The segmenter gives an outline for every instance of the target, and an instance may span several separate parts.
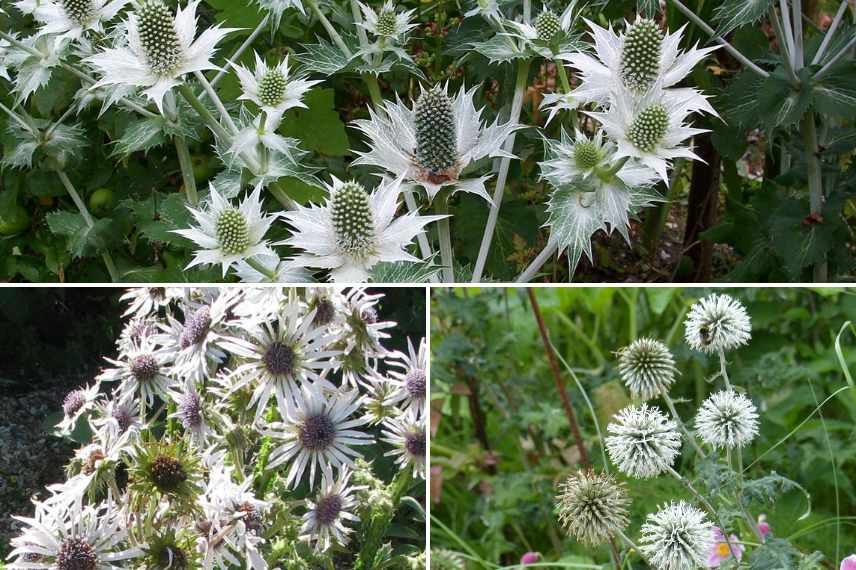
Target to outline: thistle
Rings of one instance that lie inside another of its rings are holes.
[[[628,524],[628,506],[630,502],[623,484],[616,482],[612,476],[588,470],[578,472],[569,476],[561,486],[561,493],[556,497],[558,516],[560,521],[567,532],[582,542],[592,545],[606,543],[616,531],[621,532]]]
[[[621,55],[621,75],[626,87],[632,91],[639,92],[647,90],[658,77],[660,70],[660,62],[663,39],[663,35],[656,22],[650,19],[639,19],[633,24],[629,26],[625,34]]]
[[[173,15],[167,6],[160,0],[141,0],[135,12],[138,25],[139,41],[152,71],[157,74],[166,75],[173,72],[181,59],[181,46]]]
[[[646,400],[653,398],[661,394],[666,394],[674,381],[677,371],[674,358],[668,348],[662,343],[654,339],[646,338],[640,338],[618,352],[619,358],[618,370],[622,380],[629,389],[634,397],[640,396]]]
[[[717,449],[722,448],[729,449],[746,447],[758,433],[758,414],[755,405],[744,395],[731,390],[723,390],[712,395],[704,401],[696,417],[696,430],[703,441]]]
[[[642,534],[640,548],[643,554],[657,570],[692,570],[699,567],[703,567],[709,551],[714,542],[713,525],[708,521],[702,511],[683,501],[679,501],[662,508],[658,512],[648,515],[641,529]]]
[[[662,104],[656,103],[641,111],[634,119],[627,132],[627,139],[643,152],[652,152],[663,139],[669,128],[669,117],[665,108]]]
[[[667,418],[657,409],[644,404],[638,407],[630,406],[620,411],[614,418],[614,422],[609,424],[607,430],[611,435],[605,438],[606,447],[610,458],[624,474],[637,478],[644,479],[654,477],[671,468],[680,451],[681,439],[675,423]]]
[[[725,352],[746,344],[751,339],[751,326],[750,319],[743,304],[726,294],[713,294],[702,299],[692,306],[685,321],[685,340],[693,349],[708,353]]]
[[[414,107],[416,144],[415,153],[417,160],[433,178],[442,179],[449,176],[449,172],[455,167],[458,159],[457,150],[457,129],[454,109],[451,101],[445,91],[436,86],[434,88],[422,92]]]

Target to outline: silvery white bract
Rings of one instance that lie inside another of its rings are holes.
[[[683,501],[677,501],[648,516],[641,529],[642,535],[640,545],[643,554],[656,570],[691,570],[704,566],[710,549],[714,542],[713,526],[702,511]]]
[[[331,471],[325,471],[321,486],[314,499],[307,500],[307,511],[304,515],[299,538],[304,541],[314,544],[315,549],[319,551],[326,551],[333,545],[346,545],[349,541],[350,535],[354,530],[347,525],[359,522],[359,518],[354,512],[357,502],[354,492],[358,488],[350,486],[350,480],[352,473],[348,468],[343,468],[335,479]]]
[[[81,151],[87,144],[82,126],[76,125],[52,124],[47,120],[34,118],[22,113],[31,125],[28,129],[14,120],[7,125],[7,133],[14,141],[14,145],[10,145],[0,160],[0,165],[13,168],[31,168],[35,158],[41,155],[53,158],[59,165],[63,165],[79,156]]]
[[[420,216],[416,212],[406,213],[396,217],[402,191],[401,180],[382,179],[378,187],[370,193],[357,182],[343,182],[332,176],[333,184],[327,186],[329,197],[323,206],[296,206],[295,210],[283,213],[283,218],[295,229],[292,236],[276,245],[284,244],[299,248],[305,251],[294,257],[294,261],[309,267],[329,269],[332,281],[361,282],[368,280],[371,268],[380,262],[422,262],[419,258],[407,252],[405,248],[410,245],[415,237],[423,233],[426,225],[444,216]]]
[[[5,59],[5,65],[16,70],[13,92],[16,93],[16,102],[20,103],[27,100],[30,95],[48,83],[52,76],[53,69],[60,65],[63,55],[71,40],[67,38],[56,36],[46,35],[42,36],[35,36],[19,39],[21,43],[39,53],[38,57],[29,51],[15,47],[8,48]]]
[[[236,123],[239,132],[233,137],[232,145],[228,148],[227,166],[232,168],[241,163],[243,157],[250,153],[269,163],[271,156],[283,156],[290,162],[295,162],[295,156],[302,152],[298,147],[299,140],[285,137],[277,133],[283,117],[277,113],[267,116],[264,112],[252,118],[247,111],[242,109],[240,118]],[[255,187],[260,188],[260,183]]]
[[[577,51],[583,47],[575,36],[574,31],[578,13],[577,0],[572,0],[566,6],[561,14],[557,14],[551,9],[545,6],[532,22],[512,21],[505,21],[510,30],[506,35],[523,40],[529,49],[542,57],[549,59],[562,59],[569,54]]]
[[[97,401],[100,388],[100,383],[97,381],[91,385],[84,388],[75,389],[67,394],[63,401],[63,418],[56,426],[62,434],[70,434],[73,430],[77,422],[82,415],[94,407]]]
[[[628,406],[613,417],[614,421],[608,425],[607,430],[610,435],[604,439],[610,459],[622,472],[632,477],[643,479],[654,477],[671,468],[681,448],[681,439],[676,423],[665,416],[656,408],[643,404],[637,407]]]
[[[716,449],[731,449],[744,447],[750,443],[758,433],[758,414],[755,406],[750,399],[743,394],[728,389],[714,393],[703,402],[695,419],[696,430],[703,441]]]
[[[462,88],[453,99],[448,96],[446,87],[436,87],[423,91],[417,101],[409,108],[399,100],[395,103],[385,100],[382,111],[369,108],[370,120],[357,120],[353,124],[368,137],[369,151],[357,151],[358,157],[353,164],[375,166],[426,190],[430,200],[442,189],[447,186],[453,190],[473,193],[491,201],[483,184],[491,177],[461,178],[461,172],[470,164],[484,157],[515,157],[501,149],[507,137],[524,126],[510,121],[500,125],[499,120],[486,126],[481,119],[482,110],[476,110],[473,100],[478,87],[467,90]]]
[[[242,283],[309,283],[313,282],[312,274],[306,270],[304,266],[289,259],[282,259],[277,255],[265,255],[256,256],[253,261],[264,270],[262,271],[250,265],[244,260],[238,261],[234,267],[235,274]]]
[[[241,65],[232,64],[241,85],[242,93],[237,99],[252,101],[270,116],[279,118],[286,111],[291,108],[307,108],[302,99],[306,92],[321,81],[317,80],[306,80],[300,77],[290,77],[288,55],[278,65],[270,66],[255,52],[255,68],[253,72]]]
[[[260,9],[267,11],[273,16],[274,30],[279,27],[283,13],[288,9],[292,7],[296,9],[303,15],[306,13],[303,7],[302,0],[253,0],[259,5]]]
[[[498,0],[474,0],[473,2],[474,6],[464,14],[464,17],[482,16],[484,18],[489,21],[498,22],[504,18],[499,8],[499,4]]]
[[[135,10],[128,15],[123,42],[86,59],[103,77],[93,86],[116,85],[128,85],[146,88],[142,93],[152,100],[162,112],[165,94],[181,83],[183,76],[190,73],[218,68],[211,61],[220,40],[234,30],[217,26],[207,28],[196,38],[196,10],[200,0],[193,0],[184,8],[179,7],[174,16],[168,7],[160,0],[135,0]]]
[[[400,42],[406,34],[418,25],[411,23],[411,19],[416,10],[412,10],[397,12],[393,0],[386,0],[386,2],[376,10],[362,2],[358,2],[363,18],[363,22],[357,24],[377,37],[379,41],[384,41]]]
[[[718,294],[714,293],[694,304],[690,310],[685,321],[685,339],[691,348],[708,353],[725,352],[746,344],[751,339],[751,323],[745,308],[739,301],[726,294]]]
[[[113,19],[131,0],[44,0],[33,10],[33,16],[42,25],[37,32],[37,36],[54,34],[76,40],[89,31],[103,33],[105,23]]]
[[[210,186],[209,202],[202,209],[188,208],[199,226],[172,231],[192,241],[202,249],[197,250],[187,268],[199,265],[221,265],[224,278],[231,266],[241,260],[263,255],[275,255],[264,237],[277,216],[264,214],[261,209],[261,187],[257,188],[236,207],[232,206],[218,191],[213,182]]]

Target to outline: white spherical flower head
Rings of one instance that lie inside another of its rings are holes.
[[[623,484],[616,482],[612,476],[588,470],[571,475],[561,486],[561,493],[556,497],[559,520],[567,532],[581,542],[591,545],[604,544],[618,531],[622,531],[628,524],[628,506],[630,502]]]
[[[312,80],[306,80],[300,77],[290,77],[290,71],[287,57],[275,66],[268,66],[256,52],[255,57],[255,68],[254,72],[241,65],[233,65],[241,85],[242,95],[238,99],[252,101],[269,115],[277,118],[290,108],[307,108],[301,99],[309,89],[322,81]]]
[[[560,18],[551,9],[544,9],[537,17],[534,24],[538,39],[545,42],[550,42],[558,33],[562,31],[561,22]]]
[[[699,410],[695,420],[697,432],[703,441],[717,449],[722,448],[728,449],[741,448],[749,444],[758,433],[758,414],[755,406],[748,397],[732,390],[724,390],[713,394],[704,402]]]
[[[657,512],[648,515],[641,529],[640,549],[648,561],[658,570],[691,570],[704,566],[710,550],[714,543],[713,526],[702,511],[683,501],[679,501],[670,504]]]
[[[681,438],[674,421],[670,420],[657,409],[644,404],[638,407],[630,406],[623,409],[614,417],[615,422],[609,424],[607,430],[610,436],[606,437],[605,441],[610,458],[623,473],[636,478],[644,479],[654,477],[670,468],[680,451]]]
[[[281,243],[302,248],[306,252],[295,257],[294,261],[308,266],[331,270],[330,275],[334,281],[360,282],[368,279],[370,269],[380,262],[417,262],[422,261],[405,250],[414,238],[423,233],[426,225],[444,216],[420,216],[414,212],[395,217],[402,189],[400,180],[383,179],[377,189],[370,193],[358,182],[342,182],[334,177],[332,186],[328,186],[330,196],[324,206],[297,207],[283,216],[296,230],[292,236]]]
[[[633,397],[641,397],[646,400],[668,393],[669,388],[674,381],[677,371],[674,358],[666,345],[659,341],[649,338],[640,338],[618,352],[619,359],[618,368],[622,380],[630,390]]]
[[[48,0],[37,5],[33,12],[33,17],[42,25],[37,32],[37,36],[52,34],[73,39],[81,38],[87,31],[102,32],[104,28],[103,24],[115,17],[118,13],[130,0]]]
[[[224,277],[231,266],[239,261],[256,256],[275,256],[264,237],[277,215],[265,216],[261,209],[260,187],[256,188],[238,207],[233,206],[219,194],[213,183],[210,187],[210,201],[206,207],[201,209],[188,208],[199,225],[188,229],[172,231],[198,244],[201,249],[197,250],[187,269],[199,265],[221,265]]]
[[[485,157],[510,156],[501,149],[507,137],[522,126],[511,121],[501,125],[498,121],[489,126],[482,124],[481,110],[476,110],[473,100],[477,87],[467,90],[462,88],[454,98],[449,96],[446,87],[436,86],[430,89],[424,89],[410,109],[401,102],[384,102],[383,109],[377,112],[369,108],[370,120],[358,120],[353,124],[369,138],[370,149],[360,155],[354,163],[376,166],[425,189],[431,200],[444,186],[451,186],[453,190],[473,193],[491,201],[484,185],[489,176],[462,180],[461,173],[468,165]]]
[[[184,9],[179,8],[174,15],[162,0],[136,0],[134,13],[129,14],[125,27],[126,33],[125,42],[86,58],[103,76],[92,88],[108,85],[125,85],[147,87],[142,93],[153,100],[162,112],[165,94],[180,83],[183,76],[189,73],[218,68],[210,60],[215,55],[217,43],[232,30],[216,26],[206,30],[196,39],[196,9],[200,0],[191,1]]]
[[[726,294],[713,294],[702,299],[692,306],[685,321],[685,340],[691,348],[704,352],[711,353],[728,351],[748,343],[751,338],[751,325],[750,318],[741,302]]]

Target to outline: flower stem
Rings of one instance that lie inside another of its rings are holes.
[[[217,94],[213,87],[207,80],[202,72],[198,71],[194,72],[194,74],[199,81],[217,109],[221,116],[221,117],[229,128],[233,135],[237,135],[239,131],[232,118],[229,114],[220,98]]]
[[[429,241],[425,232],[420,232],[417,239],[423,259],[429,259],[433,254]],[[418,208],[414,196],[410,190],[404,190],[403,192],[406,204],[409,212],[414,213],[418,212]]]
[[[71,182],[66,173],[62,170],[58,170],[57,174],[68,193],[84,220],[84,223],[90,228],[94,227],[95,223],[85,204]],[[108,251],[104,251],[101,255],[112,282],[119,282],[118,274],[111,256]]]
[[[376,76],[370,73],[362,73],[362,78],[368,89],[373,105],[376,110],[382,109],[383,99],[378,80]]]
[[[829,44],[833,37],[838,27],[849,4],[848,0],[842,0],[830,26],[825,33],[821,44],[811,62],[811,65],[819,64],[823,57]]]
[[[440,247],[441,259],[443,266],[444,280],[449,283],[455,282],[454,271],[454,255],[451,242],[449,210],[448,204],[449,194],[444,195],[446,196],[438,197],[434,206],[435,214],[446,216],[437,221],[438,236]]]
[[[616,529],[615,531],[616,535],[620,538],[629,546],[641,554],[641,550],[631,539],[626,536],[622,530]]]
[[[320,9],[316,1],[317,0],[306,0],[307,3],[318,18],[322,25],[325,29],[331,39],[348,58],[351,58],[353,54],[344,41],[341,36],[336,30]]]
[[[557,69],[557,73],[559,77],[562,87],[564,93],[570,93],[572,90],[567,73],[565,69],[564,62],[561,60],[554,60],[554,64]]]
[[[245,259],[248,265],[260,273],[264,275],[272,282],[276,282],[277,276],[275,272],[269,269],[261,263],[253,258],[254,257],[250,257]]]
[[[177,87],[179,92],[188,102],[191,106],[200,116],[214,133],[217,136],[225,141],[230,139],[229,133],[226,130],[216,119],[204,104],[197,98],[186,84],[182,84]]]
[[[173,140],[179,162],[187,200],[192,205],[197,205],[199,201],[190,153],[185,139],[181,136],[175,136]]]
[[[520,283],[525,283],[529,282],[547,261],[557,250],[557,242],[551,237],[545,247],[523,272],[515,279],[515,282]]]
[[[677,412],[673,401],[667,393],[663,392],[661,395],[673,418],[684,433],[696,451],[696,452],[701,458],[705,458],[706,454],[699,445],[695,437],[688,429]]]
[[[17,122],[35,138],[39,138],[40,134],[38,130],[28,122],[25,118],[4,105],[0,101],[0,110],[4,111],[8,116]]]
[[[755,522],[747,511],[743,501],[743,464],[742,451],[738,447],[736,454],[737,465],[736,474],[737,472],[738,488],[736,494],[736,498],[742,514],[744,517],[747,523],[762,544],[764,542],[764,538]]]
[[[810,212],[815,219],[820,220],[823,207],[823,192],[822,177],[818,152],[818,146],[814,112],[810,110],[803,117],[800,127],[802,136],[808,172],[807,173],[810,196]],[[823,260],[813,266],[813,278],[815,282],[827,282],[828,267],[825,254]]]
[[[270,14],[266,14],[260,23],[256,27],[248,37],[231,56],[227,59],[227,63],[232,63],[239,59],[246,50],[255,40],[270,20]],[[228,73],[226,65],[223,69],[219,70],[210,83],[212,87],[217,85]],[[207,92],[203,92],[199,97],[203,100],[207,93]]]
[[[729,378],[727,373],[726,366],[726,362],[724,354],[724,351],[720,349],[718,353],[720,362],[720,374],[724,381],[726,386],[726,389],[731,390],[731,386]]]
[[[495,190],[493,195],[489,213],[472,277],[471,282],[476,283],[480,282],[492,241],[507,179],[511,158],[502,156],[499,168]],[[531,62],[528,58],[518,62],[516,83],[509,120],[513,123],[518,123],[521,114],[524,97],[528,83],[528,74]],[[508,137],[503,148],[508,154],[512,152],[517,133],[513,132]]]

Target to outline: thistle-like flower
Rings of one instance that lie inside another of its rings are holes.
[[[128,452],[134,457],[128,468],[130,501],[131,509],[141,509],[148,505],[153,496],[166,498],[174,506],[181,508],[192,508],[202,490],[200,485],[201,475],[201,464],[198,455],[193,452],[182,438],[174,442],[164,441],[150,441],[139,444]]]
[[[135,0],[135,11],[129,15],[126,23],[125,42],[89,57],[87,61],[101,73],[102,77],[93,87],[97,88],[106,85],[131,85],[147,88],[142,92],[157,105],[162,113],[165,94],[180,84],[185,74],[218,68],[210,61],[216,51],[216,45],[221,39],[234,30],[215,26],[206,30],[196,39],[196,10],[200,0],[193,0],[183,9],[179,7],[174,16],[163,0]]]
[[[656,84],[665,89],[674,86],[691,71],[693,67],[719,46],[700,49],[694,47],[684,52],[679,51],[679,46],[685,26],[673,34],[667,32],[664,36],[655,21],[638,17],[633,24],[628,24],[624,34],[618,35],[611,28],[605,29],[587,20],[594,41],[595,57],[580,51],[559,56],[580,71],[581,84],[571,94],[579,104],[594,102],[603,106],[608,104],[611,96],[624,89],[640,96]],[[697,91],[689,89],[680,89],[689,97],[703,100],[703,96]]]
[[[728,449],[741,448],[749,444],[758,433],[758,414],[755,406],[750,399],[743,394],[730,390],[723,390],[713,394],[703,402],[697,414],[695,422],[697,432],[703,441],[716,449],[723,448]]]
[[[428,365],[427,354],[427,344],[424,338],[419,341],[418,350],[415,350],[412,342],[408,337],[408,354],[398,353],[398,358],[390,361],[390,381],[396,389],[395,393],[389,398],[388,403],[402,405],[405,410],[412,410],[421,415],[424,411],[427,395],[427,369]]]
[[[644,479],[654,477],[670,468],[680,451],[681,438],[674,421],[670,420],[657,409],[644,404],[637,407],[629,406],[620,411],[614,418],[615,422],[609,424],[607,430],[611,435],[604,438],[610,458],[623,473],[636,478]]]
[[[123,314],[123,316],[127,316],[132,315],[138,318],[144,318],[152,316],[162,308],[168,305],[181,294],[181,290],[177,288],[167,287],[137,287],[128,289],[120,298],[120,301],[128,302],[129,306]]]
[[[56,35],[73,39],[78,39],[88,31],[103,32],[103,24],[113,19],[130,0],[45,0],[36,7],[33,13],[34,18],[42,24],[37,32],[37,36],[46,35]]]
[[[328,187],[329,197],[323,206],[296,206],[295,210],[284,213],[283,217],[294,227],[294,235],[280,243],[301,248],[306,252],[294,257],[294,261],[310,267],[329,269],[331,280],[346,282],[363,282],[369,279],[369,270],[379,262],[421,262],[419,258],[407,252],[405,248],[410,245],[415,237],[422,234],[426,225],[445,216],[421,216],[414,212],[395,217],[402,191],[400,179],[394,181],[384,178],[376,190],[370,193],[358,182],[343,182],[333,177],[333,184]]]
[[[306,14],[302,4],[302,0],[255,0],[261,9],[269,12],[273,17],[273,25],[274,29],[279,27],[283,13],[289,8],[292,7],[296,8],[301,14]]]
[[[99,381],[110,382],[120,382],[117,389],[120,402],[127,404],[133,401],[138,397],[142,399],[147,407],[153,406],[155,396],[166,398],[168,388],[176,381],[169,374],[170,356],[164,351],[158,350],[153,341],[153,337],[145,337],[141,341],[131,344],[125,352],[119,355],[119,359],[104,358],[112,366],[104,370],[99,376]]]
[[[63,413],[63,419],[56,426],[61,433],[67,434],[71,433],[80,417],[85,413],[93,409],[99,397],[100,383],[96,381],[90,386],[73,390],[66,395],[62,403]]]
[[[685,321],[685,340],[691,348],[704,352],[711,353],[728,351],[748,343],[751,338],[751,327],[750,318],[741,302],[725,294],[718,294],[714,293],[694,304],[690,310]]]
[[[531,23],[514,21],[506,22],[510,27],[509,35],[525,40],[531,49],[543,57],[554,59],[562,59],[581,48],[573,33],[578,13],[577,0],[569,1],[562,13],[558,14],[548,7],[544,7]]]
[[[595,472],[591,469],[570,475],[560,487],[561,492],[556,498],[556,504],[559,520],[567,532],[578,540],[587,544],[594,545],[605,543],[618,531],[622,531],[628,524],[628,507],[630,502],[623,484],[616,481],[612,475]]]
[[[53,69],[60,65],[67,48],[71,41],[69,38],[50,35],[34,36],[19,39],[19,41],[30,49],[21,49],[15,46],[8,48],[5,58],[5,65],[16,70],[15,84],[13,91],[16,95],[15,102],[20,103],[26,101],[31,94],[48,84],[52,76]],[[81,144],[79,140],[73,144]],[[36,56],[33,51],[40,54]]]
[[[649,338],[640,338],[618,352],[619,360],[618,369],[622,380],[630,390],[633,397],[641,397],[646,400],[668,393],[669,388],[674,381],[677,371],[674,358],[666,345],[657,340]]]
[[[431,200],[444,186],[450,186],[453,190],[474,193],[490,201],[484,185],[489,176],[467,179],[460,178],[462,171],[470,164],[484,157],[512,156],[501,149],[508,135],[524,126],[510,121],[502,125],[497,121],[486,127],[481,121],[481,110],[476,110],[473,100],[477,87],[467,90],[462,88],[454,99],[450,98],[445,87],[436,86],[423,91],[410,109],[401,102],[384,102],[383,111],[377,112],[369,108],[370,120],[358,120],[353,124],[369,138],[369,151],[356,153],[360,156],[354,163],[376,166],[406,181],[424,187]]]
[[[400,42],[405,34],[417,26],[410,22],[415,10],[397,12],[393,0],[388,0],[376,10],[358,1],[363,17],[363,22],[357,24],[383,41]]]
[[[302,99],[305,93],[321,80],[306,80],[301,77],[289,77],[290,73],[287,55],[281,62],[274,66],[269,66],[256,52],[255,57],[255,68],[254,72],[241,65],[233,65],[241,85],[243,93],[238,98],[242,100],[248,100],[253,102],[270,117],[281,117],[284,112],[292,108],[307,108]]]
[[[683,501],[674,502],[654,513],[648,515],[641,529],[640,549],[648,561],[658,570],[691,570],[703,566],[714,539],[713,526],[702,511]]]
[[[504,19],[497,0],[475,0],[473,8],[464,13],[464,17],[471,17],[479,15],[489,21],[498,22]]]
[[[394,446],[393,450],[389,451],[384,455],[394,457],[399,469],[411,468],[414,475],[423,479],[425,478],[425,467],[427,460],[427,436],[424,418],[418,410],[411,410],[383,420],[384,428],[381,439]]]
[[[195,386],[184,386],[184,390],[173,388],[168,393],[176,404],[176,411],[167,416],[178,420],[188,436],[190,442],[198,448],[206,450],[210,438],[214,437],[217,433],[212,424],[219,415],[211,404],[206,402]]]
[[[348,543],[350,533],[354,531],[345,524],[349,522],[356,523],[360,521],[359,517],[353,513],[357,503],[353,493],[357,488],[348,486],[352,473],[347,467],[340,471],[338,478],[334,480],[331,472],[325,470],[322,485],[314,500],[307,500],[308,511],[303,515],[303,524],[300,530],[300,539],[314,544],[317,551],[325,551],[335,544],[343,547]]]
[[[361,404],[361,399],[357,390],[346,391],[342,390],[327,393],[314,384],[304,384],[297,394],[294,407],[287,412],[283,422],[274,422],[262,433],[282,442],[269,456],[268,468],[272,469],[284,463],[291,464],[286,480],[286,486],[296,487],[300,482],[308,465],[310,490],[314,485],[317,471],[321,473],[335,468],[340,472],[347,467],[353,467],[353,458],[361,455],[351,446],[368,445],[374,441],[371,436],[355,429],[368,421],[364,418],[351,418]]]

